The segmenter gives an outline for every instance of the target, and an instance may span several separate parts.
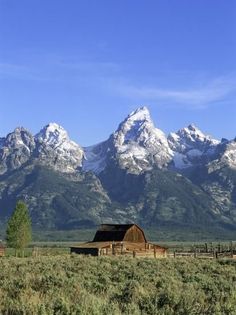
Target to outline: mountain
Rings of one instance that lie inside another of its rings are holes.
[[[127,169],[130,173],[137,174],[151,169],[153,165],[157,166],[161,168],[166,167],[171,160],[173,153],[169,146],[166,136],[160,129],[155,128],[149,112],[146,107],[142,107],[131,113],[122,123],[121,123],[116,131],[110,136],[108,140],[98,145],[85,149],[85,156],[84,171],[94,171],[98,174],[105,170],[108,165],[116,163],[122,169]]]
[[[1,138],[0,145],[0,175],[19,168],[27,162],[37,162],[51,167],[56,170],[67,173],[68,172],[75,172],[77,169],[82,167],[82,162],[84,153],[82,148],[74,142],[70,140],[66,131],[60,126],[54,123],[51,123],[43,128],[35,137],[27,130],[21,127],[17,128],[5,138]]]
[[[65,129],[55,123],[50,123],[34,136],[22,127],[16,128],[12,133],[0,139],[0,224],[5,224],[17,200],[22,199],[26,201],[29,207],[34,227],[40,229],[67,229],[91,227],[102,222],[135,222],[143,226],[161,229],[207,231],[218,228],[229,231],[236,231],[236,140],[228,140],[224,139],[220,142],[205,134],[192,124],[166,136],[160,129],[156,128],[146,107],[141,107],[130,114],[106,140],[98,144],[84,148],[70,139]]]
[[[111,149],[110,146],[109,140],[97,144],[89,147],[84,148],[84,158],[82,166],[82,170],[86,172],[90,171],[96,174],[98,174],[102,172],[106,167],[109,153]]]
[[[17,200],[24,199],[29,206],[33,225],[37,228],[53,228],[64,229],[76,227],[93,226],[100,223],[104,220],[109,222],[110,218],[109,214],[111,206],[111,201],[102,187],[100,181],[90,173],[76,174],[61,173],[47,167],[38,165],[28,165],[15,171],[8,176],[1,179],[0,186],[0,197],[1,219],[5,223]]]
[[[221,143],[217,147],[215,159],[204,165],[195,169],[192,173],[190,171],[190,178],[206,192],[214,199],[218,206],[219,212],[222,222],[228,223],[232,222],[236,223],[236,140],[229,141],[224,138]]]
[[[35,136],[36,148],[34,155],[39,159],[41,163],[45,164],[46,166],[50,166],[54,169],[67,173],[69,172],[73,172],[82,167],[82,162],[84,153],[82,148],[77,144],[75,142],[71,141],[66,131],[59,124],[51,123],[46,126]]]
[[[223,167],[228,167],[234,170],[236,169],[236,153],[235,155],[236,149],[236,138],[233,140],[229,141],[225,139],[222,139],[221,143],[219,144],[217,148],[217,152],[216,159],[213,160],[211,164],[211,168],[218,169],[222,168]]]
[[[31,133],[22,127],[18,127],[14,131],[6,136],[6,138],[1,138],[0,145],[0,174],[3,174],[18,168],[29,160],[35,149],[35,140]]]
[[[214,139],[209,136],[204,134],[195,126],[192,124],[187,127],[182,129],[175,133],[171,133],[168,137],[168,141],[170,148],[174,151],[173,159],[173,163],[176,169],[182,169],[198,165],[199,164],[204,164],[211,159],[212,159],[216,152],[216,148],[220,142]]]

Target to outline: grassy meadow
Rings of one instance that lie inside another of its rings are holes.
[[[24,258],[15,257],[15,249],[7,248],[5,257],[0,258],[0,315],[73,315],[80,314],[91,315],[95,314],[114,315],[124,314],[157,315],[223,315],[236,315],[236,260],[224,259],[212,259],[176,258],[158,259],[119,257],[93,257],[78,255],[70,255],[70,246],[80,243],[69,238],[64,241],[55,241],[53,237],[51,241],[36,240],[24,251]],[[158,244],[169,247],[169,253],[176,251],[190,251],[195,247],[204,249],[206,242],[182,241],[159,241]],[[216,249],[219,244],[227,249],[232,244],[236,249],[236,242],[224,241],[218,242],[208,242],[208,247],[212,246]],[[80,242],[93,237],[91,231],[84,231],[80,236]],[[61,239],[60,233],[56,236]]]
[[[8,257],[0,258],[0,314],[18,315],[29,314],[49,315],[54,314],[86,314],[90,315],[97,314],[128,314],[132,315],[139,314],[184,315],[199,314],[220,315],[225,314],[232,315],[236,314],[236,261],[228,260],[174,259],[136,259],[125,257],[92,257],[77,255],[70,255],[62,253],[54,255],[22,258]]]

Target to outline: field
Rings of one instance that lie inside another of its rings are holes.
[[[210,227],[206,230],[207,229],[192,229],[188,227],[183,228],[171,227],[172,228],[165,227],[161,227],[154,230],[150,229],[145,229],[145,235],[149,241],[168,242],[174,240],[178,242],[185,242],[186,240],[189,242],[204,242],[206,241],[211,242],[226,241],[235,240],[235,231],[227,231],[220,229],[214,229]],[[98,227],[94,227],[93,229],[62,230],[33,230],[33,240],[36,242],[68,242],[85,241],[92,240]],[[0,239],[5,239],[5,233],[6,227],[0,224]]]
[[[0,314],[18,315],[25,314],[48,314],[71,314],[101,314],[108,315],[127,314],[174,315],[183,314],[220,315],[225,314],[232,315],[236,314],[236,260],[219,260],[183,259],[141,259],[109,257],[100,257],[96,258],[62,253],[60,255],[25,258],[6,257],[0,259]]]

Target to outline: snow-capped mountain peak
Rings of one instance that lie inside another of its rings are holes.
[[[94,171],[97,173],[101,172],[106,166],[107,163],[117,161],[121,168],[126,169],[131,173],[137,174],[143,171],[150,169],[155,165],[159,167],[167,166],[171,159],[172,153],[169,147],[165,134],[160,130],[155,127],[150,115],[150,113],[147,107],[141,107],[130,113],[119,126],[116,131],[112,134],[108,140],[100,144],[85,149],[84,169]]]
[[[217,146],[221,142],[214,139],[210,136],[205,134],[198,128],[194,124],[190,124],[189,126],[181,129],[175,133],[171,133],[168,137],[168,141],[170,148],[174,151],[174,156],[173,160],[176,168],[184,168],[189,167],[193,165],[202,161],[203,156],[205,161],[206,159],[214,154]]]
[[[154,125],[148,108],[144,106],[130,113],[106,141],[83,149],[77,144],[69,138],[67,131],[61,126],[56,123],[50,123],[43,128],[35,137],[25,129],[21,127],[16,128],[14,131],[5,137],[0,139],[0,161],[3,163],[0,166],[0,175],[10,169],[16,169],[30,159],[42,163],[62,172],[73,172],[82,167],[83,171],[92,171],[97,174],[101,172],[113,163],[116,168],[118,164],[120,168],[125,169],[132,173],[138,174],[154,167],[173,167],[176,169],[182,169],[194,166],[205,165],[211,161],[218,160],[227,162],[229,166],[235,165],[235,142],[223,140],[222,143],[203,133],[199,128],[192,124],[166,137],[164,133]]]
[[[121,146],[124,142],[137,141],[140,136],[146,131],[147,134],[148,130],[153,129],[154,127],[153,123],[150,116],[149,110],[145,107],[140,107],[127,116],[127,117],[119,126],[116,132],[115,131],[116,143]]]
[[[138,142],[143,141],[149,137],[150,132],[152,132],[155,128],[150,115],[149,110],[145,107],[140,107],[127,116],[127,117],[119,126],[117,130],[114,134],[116,141],[115,141],[117,145],[121,145],[128,142],[134,141]]]
[[[68,134],[65,129],[61,126],[55,123],[50,123],[47,125],[35,136],[38,141],[41,142],[47,143],[49,145],[53,146],[58,144],[69,140],[69,138]]]
[[[168,145],[167,138],[163,132],[155,127],[150,115],[150,113],[147,107],[141,107],[129,115],[119,126],[116,132],[112,136],[112,141],[119,160],[122,167],[134,169],[134,172],[138,172],[152,168],[154,162],[159,167],[167,165],[170,160],[172,153]]]
[[[4,145],[5,147],[14,148],[18,148],[23,147],[27,148],[27,150],[31,151],[31,150],[34,146],[34,140],[32,134],[26,129],[22,127],[17,127],[13,132],[8,134],[5,139],[4,141]]]
[[[82,148],[77,144],[69,138],[68,134],[65,129],[61,126],[55,123],[49,123],[35,136],[39,157],[47,163],[53,163],[54,168],[59,169],[64,172],[72,172],[79,167],[81,167],[84,153]]]
[[[15,130],[7,135],[6,138],[0,138],[0,175],[6,172],[9,170],[13,170],[18,168],[28,160],[33,152],[35,147],[35,143],[33,135],[29,131],[22,127],[17,127]]]
[[[146,106],[142,106],[144,107],[141,107],[130,113],[126,119],[126,120],[133,121],[148,121],[146,120],[150,121],[151,119],[150,113],[147,107]]]
[[[188,127],[181,129],[177,132],[177,135],[188,142],[192,142],[205,143],[207,142],[213,144],[211,145],[215,145],[219,144],[219,141],[214,139],[210,136],[205,134],[198,128],[193,124],[190,124]]]

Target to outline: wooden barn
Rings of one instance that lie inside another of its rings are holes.
[[[95,256],[110,255],[129,255],[135,257],[151,257],[155,258],[160,257],[166,257],[167,253],[167,248],[154,244],[147,242],[144,232],[138,225],[134,224],[102,224],[95,234],[93,241],[82,244],[77,246],[71,247],[71,253],[83,254]]]
[[[6,256],[5,255],[5,247],[1,241],[0,242],[0,257]]]

